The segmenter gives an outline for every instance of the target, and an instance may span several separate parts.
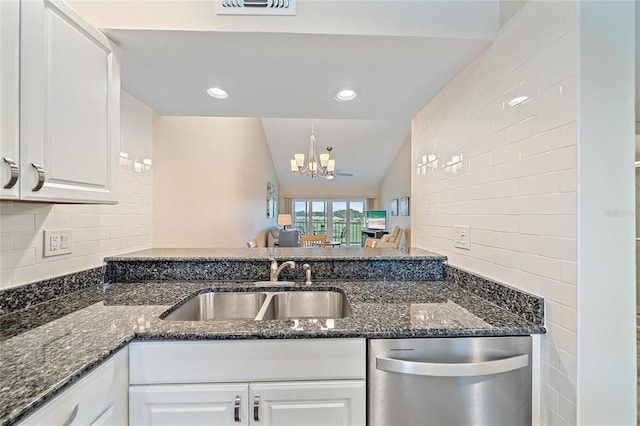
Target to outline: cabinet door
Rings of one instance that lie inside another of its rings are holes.
[[[126,402],[128,370],[128,351],[125,347],[110,359],[42,407],[22,422],[20,426],[63,425],[69,424],[78,425],[99,425],[106,424],[119,425],[126,424],[127,419],[126,412],[127,400]]]
[[[19,175],[19,16],[19,0],[1,0],[0,5],[0,197],[4,199],[17,199],[19,195],[19,187],[17,179]]]
[[[155,385],[131,386],[129,390],[129,425],[134,426],[141,425],[160,426],[179,425],[183,426],[196,425],[248,425],[248,384],[239,384]]]
[[[366,405],[365,380],[357,381],[327,381],[305,382],[279,382],[256,384],[252,383],[250,390],[250,400],[252,404],[251,415],[252,425],[295,426],[303,425],[308,426],[328,426],[365,425]]]
[[[26,200],[109,203],[117,201],[117,158],[119,147],[119,76],[117,59],[107,37],[84,22],[65,2],[53,0],[31,0],[21,2],[20,23],[21,56],[20,61],[20,162],[21,166],[20,197]]]

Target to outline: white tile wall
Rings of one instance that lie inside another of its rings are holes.
[[[129,153],[129,159],[121,158],[119,170],[119,205],[85,205],[0,202],[0,289],[11,287],[100,266],[105,256],[152,247],[152,179],[151,166],[142,166],[143,159],[152,159],[152,110],[123,91],[121,99],[121,151]],[[43,258],[43,230],[71,228],[73,233],[72,254]]]
[[[543,337],[541,380],[541,423],[546,424],[576,424],[577,325],[576,320],[576,216],[577,210],[576,187],[576,11],[574,1],[537,1],[527,3],[513,19],[504,26],[495,42],[413,118],[412,128],[414,232],[413,245],[447,254],[450,263],[544,297],[547,301],[547,320],[548,334]],[[471,251],[453,248],[453,225],[470,225]],[[424,156],[436,155],[438,167],[420,167]],[[528,96],[529,100],[513,108],[506,103],[517,96]],[[463,157],[461,168],[454,170],[446,165],[455,157]]]

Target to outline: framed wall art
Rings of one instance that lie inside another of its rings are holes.
[[[400,215],[403,216],[409,216],[409,197],[402,197],[400,200]]]
[[[267,189],[266,212],[266,218],[270,219],[274,218],[276,214],[277,204],[277,187],[269,181],[267,184]]]
[[[391,216],[397,216],[398,212],[398,199],[392,199],[390,202],[390,212]]]

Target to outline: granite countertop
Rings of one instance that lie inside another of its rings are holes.
[[[339,246],[319,248],[321,247],[305,248],[295,247],[291,248],[285,247],[264,247],[247,250],[246,248],[153,248],[105,258],[105,261],[129,261],[133,260],[140,261],[149,260],[160,261],[177,260],[181,261],[188,260],[267,260],[274,257],[276,260],[327,259],[354,260],[358,259],[381,260],[396,260],[416,258],[425,259],[447,259],[445,256],[422,249],[408,248],[405,252],[394,248],[381,248],[373,249],[354,246]]]
[[[162,313],[191,294],[204,291],[261,290],[250,283],[219,282],[141,283],[114,284],[104,290],[92,288],[59,298],[52,302],[37,306],[39,316],[47,315],[48,322],[34,323],[35,328],[29,329],[30,315],[24,313],[2,323],[6,336],[0,343],[0,424],[14,424],[133,340],[166,340],[324,338],[360,337],[365,338],[402,338],[406,337],[527,335],[545,332],[544,327],[505,310],[446,281],[355,281],[351,282],[323,281],[313,285],[313,289],[331,289],[345,292],[353,313],[349,318],[330,320],[295,320],[176,322],[159,319]],[[202,256],[216,256],[213,250],[202,251]],[[267,287],[263,291],[277,291],[285,288]],[[161,254],[153,250],[154,259]],[[129,256],[146,256],[140,252]]]

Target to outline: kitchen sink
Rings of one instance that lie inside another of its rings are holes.
[[[253,283],[253,284],[257,286],[266,287],[283,286],[290,286],[296,284],[292,281],[257,281]]]
[[[284,291],[273,295],[264,313],[263,319],[314,319],[343,318],[351,315],[351,308],[343,293],[336,291]]]
[[[189,300],[167,315],[164,319],[170,321],[198,321],[221,320],[253,320],[256,316],[265,300],[267,299],[267,294],[263,292],[226,292],[224,293],[208,292],[199,294]]]
[[[324,290],[302,290],[298,291],[264,292],[212,292],[202,293],[194,296],[167,314],[160,315],[162,319],[169,321],[204,321],[227,320],[256,320],[301,319],[318,319],[343,318],[351,315],[351,308],[344,294],[338,291]]]

